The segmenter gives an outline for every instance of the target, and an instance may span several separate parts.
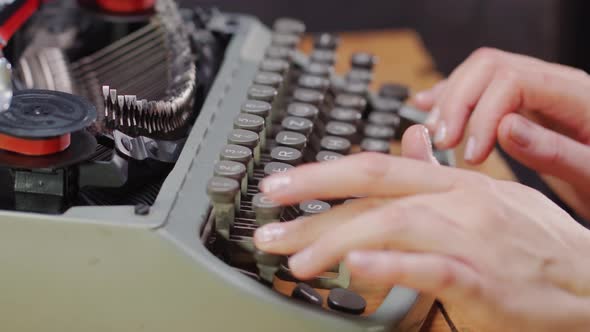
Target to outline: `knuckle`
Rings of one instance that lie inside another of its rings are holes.
[[[481,47],[476,50],[471,54],[470,59],[477,62],[482,63],[495,64],[499,63],[501,56],[503,52],[497,49],[488,47]]]
[[[364,174],[369,178],[373,180],[378,181],[384,177],[385,177],[389,170],[390,158],[386,155],[378,153],[371,152],[367,152],[359,155],[358,160],[361,171]]]
[[[501,68],[497,70],[496,75],[496,79],[505,83],[506,84],[511,85],[513,86],[518,84],[520,79],[520,74],[516,69],[512,68]]]
[[[546,157],[548,165],[554,165],[562,163],[564,157],[563,152],[564,148],[562,142],[562,141],[558,135],[548,135],[548,141],[546,146],[548,150],[547,151],[547,155]]]
[[[408,213],[408,208],[402,205],[398,204],[390,204],[380,211],[378,218],[378,222],[384,234],[401,233],[405,233],[411,225],[410,225]]]
[[[442,261],[440,267],[440,272],[438,284],[437,289],[438,287],[438,292],[442,292],[455,286],[457,281],[456,271],[453,265],[450,261]]]

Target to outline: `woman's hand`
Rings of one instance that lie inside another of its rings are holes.
[[[554,176],[572,185],[578,201],[584,201],[590,198],[590,168],[586,166],[590,158],[590,83],[590,76],[582,71],[524,56],[512,54],[492,49],[479,49],[455,70],[447,81],[442,82],[429,91],[417,94],[414,100],[418,107],[432,111],[428,120],[428,126],[435,134],[435,144],[441,148],[453,148],[466,136],[465,159],[469,162],[476,164],[484,161],[492,151],[497,139],[505,151],[523,164],[542,174]],[[578,211],[589,218],[590,211]]]
[[[261,190],[274,200],[286,205],[309,199],[335,199],[361,196],[366,197],[341,206],[321,215],[284,223],[271,224],[261,228],[255,233],[255,243],[261,250],[282,255],[293,255],[289,262],[293,274],[301,280],[316,276],[344,259],[355,278],[365,278],[384,285],[403,285],[431,294],[462,309],[484,331],[587,331],[590,327],[590,263],[587,254],[590,250],[590,234],[567,214],[538,192],[515,183],[500,182],[475,173],[434,165],[428,162],[405,159],[369,153],[352,156],[337,161],[308,165],[265,179],[261,185]],[[422,151],[416,158],[430,160]]]

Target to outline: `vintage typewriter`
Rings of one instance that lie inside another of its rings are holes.
[[[304,163],[329,161],[360,151],[391,153],[406,127],[424,120],[422,113],[404,104],[409,90],[397,84],[384,84],[377,94],[368,90],[376,57],[362,51],[352,56],[350,72],[340,77],[332,72],[340,39],[332,34],[316,34],[313,53],[305,54],[297,50],[306,26],[295,19],[279,19],[270,30],[252,17],[197,7],[180,7],[172,0],[100,0],[92,1],[4,1],[0,8],[0,36],[4,38],[0,75],[0,103],[6,104],[0,115],[0,327],[1,331],[126,331],[418,331],[434,300],[402,286],[376,292],[352,280],[343,265],[314,280],[294,280],[283,258],[260,252],[252,245],[252,233],[261,224],[324,212],[340,202],[309,201],[293,207],[279,207],[257,192],[259,179]],[[449,152],[437,151],[437,158],[445,165],[454,164]]]

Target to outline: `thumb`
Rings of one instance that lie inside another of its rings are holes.
[[[553,131],[547,129],[517,114],[509,114],[503,118],[498,129],[498,140],[503,149],[514,158],[526,166],[538,172],[555,176],[570,183],[578,184],[590,181],[590,168],[588,164],[590,160],[590,146],[585,145]]]
[[[426,161],[431,163],[438,164],[438,162],[433,154],[432,145],[428,129],[421,125],[415,125],[405,130],[402,140],[402,156],[407,158]]]

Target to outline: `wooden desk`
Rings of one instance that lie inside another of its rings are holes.
[[[436,71],[432,59],[424,47],[418,35],[412,31],[395,31],[379,31],[341,34],[342,44],[338,52],[339,56],[336,70],[340,73],[344,72],[348,69],[350,55],[356,51],[367,51],[376,54],[380,59],[376,69],[375,78],[375,89],[380,83],[391,81],[406,84],[415,92],[431,87],[442,78]],[[433,307],[429,318],[423,329],[424,332],[475,331],[470,326],[469,321],[464,319],[461,312],[449,306],[438,304]],[[463,162],[463,145],[457,149],[457,161],[459,167],[473,169],[487,174],[495,178],[506,180],[513,180],[514,176],[498,154],[494,154],[488,161],[477,167],[472,167]],[[311,47],[311,41],[308,37],[304,42],[304,50],[309,51]]]

